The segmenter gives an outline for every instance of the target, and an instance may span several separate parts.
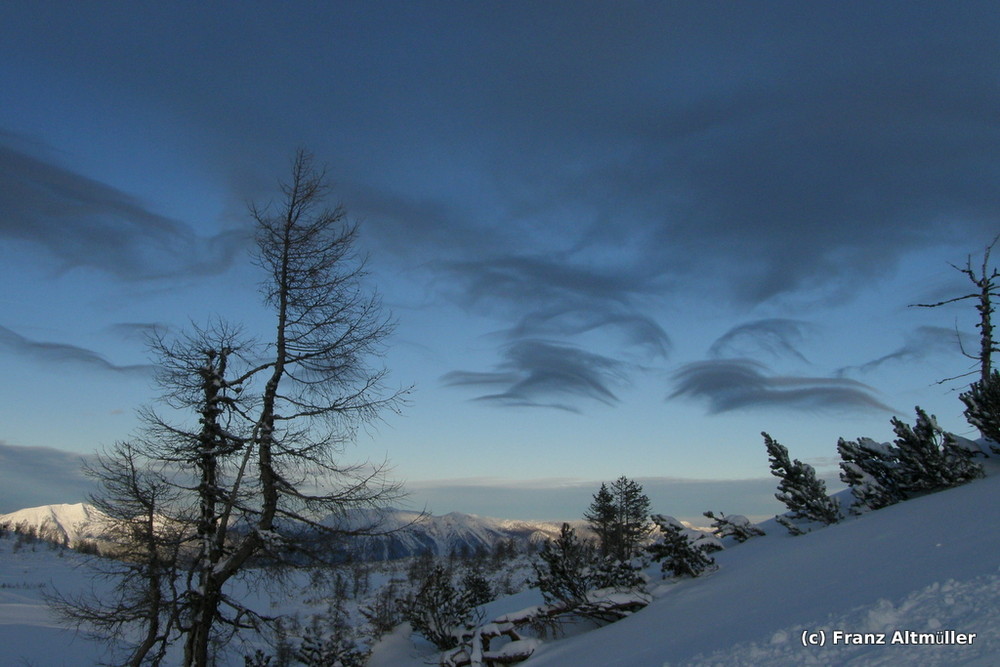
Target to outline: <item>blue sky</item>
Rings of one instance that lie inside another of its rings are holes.
[[[646,480],[658,512],[672,513],[681,479],[706,509],[752,514],[774,511],[751,480],[768,477],[761,429],[829,474],[838,436],[890,439],[889,418],[923,406],[955,433],[976,436],[962,418],[956,384],[934,384],[971,367],[958,350],[956,331],[975,344],[975,314],[970,305],[930,310],[907,306],[966,293],[969,287],[955,269],[1000,233],[1000,43],[1000,12],[993,3],[352,2],[330,3],[7,3],[0,10],[0,336],[0,462],[0,508],[82,499],[64,464],[133,433],[136,407],[155,399],[142,334],[152,327],[174,331],[220,316],[266,336],[270,323],[248,255],[248,202],[269,202],[297,147],[307,147],[328,169],[337,198],[360,223],[373,283],[399,323],[386,361],[396,385],[416,385],[407,408],[360,436],[349,457],[389,459],[413,492],[412,503],[435,511],[560,518],[578,516],[599,482],[625,475]]]

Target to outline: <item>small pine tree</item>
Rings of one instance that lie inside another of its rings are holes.
[[[627,561],[639,552],[643,541],[649,536],[654,527],[649,523],[650,510],[650,500],[643,492],[642,485],[623,476],[612,483],[610,490],[615,499],[616,519],[614,541],[608,555],[622,561]]]
[[[868,509],[879,509],[906,499],[906,494],[900,485],[899,472],[898,449],[888,444],[880,444],[869,438],[863,437],[854,442],[839,438],[837,447],[841,460],[841,468],[840,479],[850,487],[855,500],[851,508],[851,513],[858,514]]]
[[[615,499],[605,483],[602,483],[597,493],[593,496],[593,500],[584,516],[591,529],[598,537],[600,551],[602,556],[608,556],[616,538],[616,525],[617,511],[615,505]]]
[[[493,591],[489,582],[478,569],[471,568],[462,576],[461,583],[462,590],[469,602],[473,606],[479,606],[488,603],[494,599]]]
[[[463,635],[471,626],[475,619],[474,606],[467,592],[456,588],[453,584],[451,571],[441,566],[435,566],[423,582],[418,592],[407,602],[404,614],[414,630],[426,638],[442,651],[454,648],[459,644]]]
[[[702,514],[712,520],[713,533],[720,539],[731,537],[740,544],[753,537],[766,535],[764,531],[753,524],[743,515],[726,515],[720,512],[717,517],[712,511],[707,511]]]
[[[968,422],[980,431],[983,437],[993,442],[991,448],[994,453],[1000,454],[1000,371],[993,370],[989,376],[972,384],[967,392],[960,394],[960,399],[966,406],[964,414]]]
[[[342,612],[338,610],[327,621],[330,626],[326,632],[319,616],[314,616],[311,623],[304,632],[301,643],[294,655],[295,659],[307,667],[363,667],[368,657],[367,652],[358,648],[357,644],[351,636],[351,630]]]
[[[622,561],[611,557],[601,559],[594,567],[594,576],[593,585],[597,588],[606,589],[610,588],[619,591],[626,591],[644,588],[647,581],[640,568],[634,561],[639,559],[627,561]]]
[[[827,525],[838,522],[842,517],[837,503],[827,495],[825,484],[821,479],[817,478],[813,467],[798,460],[791,460],[787,449],[766,433],[762,432],[769,457],[771,472],[781,480],[775,497],[786,505],[792,513],[793,518],[800,518],[823,523]]]
[[[715,559],[708,555],[705,546],[697,544],[690,538],[687,528],[676,519],[672,517],[657,514],[652,516],[653,522],[660,528],[661,537],[647,548],[654,561],[661,562],[662,571],[677,577],[697,577],[715,567]]]
[[[376,641],[388,633],[405,620],[404,614],[405,601],[400,600],[397,585],[398,580],[392,579],[379,590],[368,605],[359,607],[359,611],[368,623],[371,635]]]
[[[578,605],[586,600],[587,591],[594,588],[593,567],[594,558],[591,547],[578,539],[573,528],[564,522],[561,528],[560,536],[554,541],[545,542],[539,555],[540,562],[534,563],[535,577],[530,584],[539,588],[547,604],[561,603],[570,607]]]
[[[929,491],[960,485],[984,475],[982,467],[971,460],[971,453],[959,446],[953,435],[942,430],[933,415],[929,415],[918,406],[916,410],[917,419],[913,427],[895,417],[890,421],[897,436],[895,443],[898,450],[898,477],[900,485],[907,492]]]

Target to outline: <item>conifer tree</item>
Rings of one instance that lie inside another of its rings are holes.
[[[1000,371],[992,370],[988,377],[981,379],[970,386],[969,390],[959,395],[965,407],[964,414],[968,422],[979,430],[982,435],[994,443],[990,448],[996,453],[1000,453]]]
[[[906,495],[900,483],[899,474],[899,450],[890,444],[880,444],[869,438],[863,437],[854,442],[839,438],[837,448],[841,458],[841,480],[849,486],[855,499],[851,509],[852,513],[860,513],[866,508],[874,510],[893,504],[905,499]]]
[[[744,515],[726,515],[720,511],[718,516],[711,511],[707,511],[702,514],[712,520],[713,533],[719,538],[733,537],[739,544],[753,537],[766,535],[764,531],[753,524]]]
[[[971,460],[971,453],[960,447],[952,434],[942,430],[933,415],[929,415],[918,406],[916,410],[917,419],[912,427],[894,416],[891,421],[897,437],[895,441],[899,460],[898,475],[899,483],[905,491],[912,492],[928,491],[960,485],[984,475],[981,466]]]
[[[827,495],[825,484],[821,479],[817,478],[813,467],[798,460],[791,460],[787,448],[776,441],[766,432],[762,432],[769,457],[771,472],[781,480],[775,497],[786,505],[794,517],[823,523],[827,525],[838,522],[842,517],[836,502]]]
[[[662,571],[680,577],[697,577],[714,567],[715,561],[708,553],[704,545],[700,545],[691,540],[687,533],[688,529],[676,519],[672,517],[657,514],[652,516],[653,522],[660,528],[661,534],[659,539],[647,548],[654,561],[661,562]]]
[[[573,528],[564,522],[559,537],[553,541],[546,542],[539,553],[540,563],[534,563],[535,577],[531,583],[541,591],[546,603],[551,604],[559,601],[570,607],[578,605],[586,600],[587,591],[593,588],[593,554],[589,546],[578,538]]]
[[[426,638],[442,651],[456,647],[461,640],[462,635],[474,621],[475,615],[474,605],[468,590],[455,587],[452,582],[452,573],[445,567],[436,565],[421,584],[418,592],[408,601],[404,614],[414,630]]]
[[[600,552],[603,557],[609,556],[616,539],[617,531],[617,519],[618,513],[615,502],[615,498],[605,483],[602,483],[597,493],[593,496],[593,500],[584,516],[592,530],[598,536]]]

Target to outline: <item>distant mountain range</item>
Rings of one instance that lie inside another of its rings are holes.
[[[96,540],[100,538],[105,517],[89,504],[78,503],[76,504],[57,504],[23,509],[7,514],[0,515],[0,525],[23,531],[31,531],[41,539],[75,547],[85,540]]]
[[[405,510],[389,510],[377,513],[371,511],[355,512],[344,518],[327,518],[323,524],[343,528],[355,528],[376,524],[381,535],[351,539],[349,550],[354,557],[366,560],[396,559],[429,552],[434,555],[469,555],[484,551],[491,552],[499,543],[512,541],[519,549],[536,548],[547,540],[558,537],[562,522],[497,519],[455,512],[441,516],[425,515]],[[24,509],[0,516],[0,525],[33,530],[40,538],[73,547],[85,540],[100,541],[104,517],[88,503],[49,505]],[[578,532],[587,532],[585,521],[571,521]]]

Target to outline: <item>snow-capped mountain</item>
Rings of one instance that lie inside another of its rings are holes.
[[[360,539],[352,549],[358,551],[355,555],[371,560],[386,560],[427,553],[444,556],[470,554],[483,550],[490,551],[499,543],[513,540],[521,550],[528,546],[537,547],[547,540],[556,538],[559,534],[562,522],[499,519],[455,512],[440,516],[428,515],[402,510],[390,510],[383,512],[371,512],[353,513],[348,520],[330,517],[323,523],[339,527],[377,526],[376,530],[386,534]],[[583,521],[571,521],[578,531],[585,530]]]
[[[405,510],[388,510],[383,512],[365,511],[350,512],[347,519],[329,517],[324,523],[341,528],[358,528],[372,526],[383,535],[352,539],[346,547],[352,556],[370,560],[395,559],[429,552],[434,555],[460,555],[493,550],[498,543],[512,540],[522,550],[558,536],[562,522],[529,521],[489,518],[455,512],[441,516],[427,515]],[[101,538],[103,516],[87,503],[52,505],[24,509],[0,516],[0,524],[23,530],[29,529],[43,539],[75,547],[83,540],[93,540]],[[582,521],[570,522],[579,531],[587,531]]]
[[[102,525],[106,518],[92,506],[84,502],[74,504],[57,504],[23,509],[7,514],[0,515],[0,524],[23,531],[29,530],[42,539],[74,547],[84,540],[91,540],[99,538],[102,531]]]

